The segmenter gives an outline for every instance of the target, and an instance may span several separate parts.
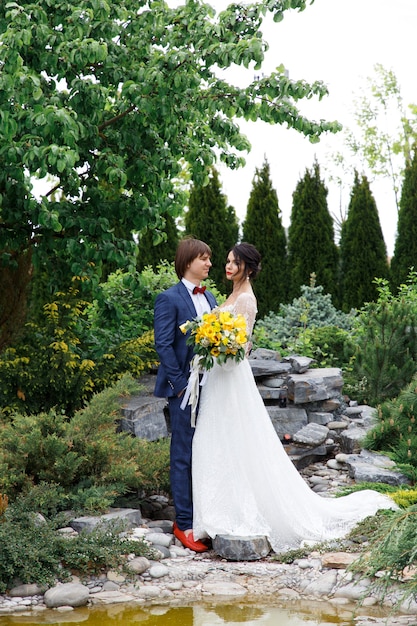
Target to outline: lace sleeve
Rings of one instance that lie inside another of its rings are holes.
[[[255,298],[252,294],[244,293],[239,295],[235,303],[234,308],[236,314],[242,314],[246,318],[248,337],[252,335],[253,328],[255,323],[257,311],[257,303]]]

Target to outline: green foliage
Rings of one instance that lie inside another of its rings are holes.
[[[378,295],[377,285],[375,278],[388,278],[388,271],[387,252],[379,219],[378,211],[366,177],[361,177],[355,172],[354,184],[351,195],[347,218],[342,227],[340,245],[340,278],[339,283],[341,308],[346,311],[363,306],[364,303],[376,300]]]
[[[261,255],[262,270],[256,279],[254,286],[258,301],[259,315],[262,318],[272,311],[277,311],[281,303],[287,301],[288,283],[286,237],[285,230],[282,224],[277,195],[270,177],[270,168],[266,159],[261,169],[256,169],[248,204],[246,217],[243,226],[243,240],[252,244],[258,249]]]
[[[383,402],[378,408],[378,422],[367,435],[364,444],[368,449],[379,450],[388,453],[395,462],[402,465],[403,469],[408,465],[414,468],[414,478],[416,477],[417,467],[417,374],[410,383],[403,389],[396,398]]]
[[[228,286],[224,267],[228,251],[239,239],[239,227],[234,208],[228,205],[226,196],[221,191],[221,187],[217,170],[213,168],[208,181],[206,185],[195,185],[191,188],[187,211],[185,215],[185,223],[186,233],[207,242],[212,251],[212,266],[210,270],[210,277],[222,293],[226,293]]]
[[[138,271],[142,271],[145,267],[150,266],[155,269],[163,262],[173,263],[179,239],[179,235],[175,220],[170,214],[165,214],[164,218],[165,222],[164,227],[158,230],[152,229],[148,229],[139,235],[137,264],[136,264]]]
[[[405,172],[401,196],[398,216],[397,233],[394,250],[394,255],[391,261],[391,265],[392,283],[395,288],[400,288],[401,284],[406,281],[410,271],[414,268],[417,268],[417,150],[415,150],[411,161],[407,166]]]
[[[362,167],[365,162],[374,178],[380,176],[390,179],[397,209],[399,205],[398,199],[404,167],[411,162],[412,147],[415,142],[417,134],[415,111],[412,104],[405,108],[397,77],[391,69],[387,70],[380,64],[375,64],[374,69],[374,76],[367,77],[367,85],[355,102],[356,108],[354,115],[357,129],[356,133],[348,129],[346,135],[346,144],[353,155],[359,158]],[[413,110],[413,118],[408,114]]]
[[[34,513],[15,514],[11,504],[2,517],[0,525],[0,543],[2,547],[0,554],[0,592],[4,593],[6,589],[12,587],[17,579],[25,584],[35,582],[41,585],[52,585],[58,576],[66,577],[61,567],[61,540],[57,535],[54,528],[50,523],[37,520]]]
[[[97,390],[102,389],[112,384],[128,372],[137,377],[157,365],[158,359],[154,344],[154,335],[153,330],[146,332],[140,337],[125,342],[114,348],[112,352],[103,354],[96,367],[96,377],[95,386]]]
[[[358,401],[374,405],[396,396],[410,381],[417,368],[417,330],[415,324],[417,309],[417,283],[415,274],[411,274],[408,283],[401,286],[397,295],[392,295],[386,280],[377,280],[377,287],[379,296],[377,301],[365,304],[356,319],[354,332],[355,354],[350,381],[363,381],[363,391]]]
[[[152,558],[152,552],[143,541],[126,540],[121,534],[125,527],[113,525],[98,526],[90,533],[80,533],[76,538],[65,538],[55,531],[58,527],[56,519],[40,520],[35,512],[28,511],[28,504],[23,497],[14,504],[9,506],[2,517],[0,525],[0,543],[2,547],[0,554],[0,593],[15,585],[17,579],[22,583],[35,583],[51,587],[57,580],[66,581],[72,572],[84,575],[98,574],[104,569],[122,568],[126,561],[126,554],[131,553]]]
[[[349,332],[353,323],[354,315],[342,313],[333,306],[330,294],[324,294],[323,285],[315,286],[315,277],[311,276],[310,286],[304,285],[301,288],[302,295],[290,304],[281,304],[278,314],[271,314],[256,323],[253,339],[255,347],[264,347],[284,351],[288,353],[295,352],[315,358],[321,363],[332,354],[338,360],[345,360],[347,356],[342,358],[345,343],[349,343]],[[310,354],[304,354],[304,350]]]
[[[109,275],[106,281],[99,284],[95,290],[94,301],[85,309],[85,321],[80,331],[86,351],[93,359],[100,358],[118,349],[121,344],[137,338],[143,333],[153,328],[153,311],[155,298],[159,291],[166,289],[178,281],[172,264],[166,262],[158,265],[155,271],[149,266],[141,272],[119,270]]]
[[[288,125],[316,142],[325,131],[338,132],[340,124],[308,121],[296,108],[299,99],[325,96],[328,88],[321,82],[292,81],[279,70],[239,88],[218,77],[217,69],[238,65],[252,77],[254,67],[260,69],[268,43],[262,39],[262,22],[268,13],[280,22],[286,9],[305,9],[307,0],[292,0],[291,4],[260,1],[248,7],[233,4],[217,14],[204,2],[190,2],[172,7],[156,1],[139,7],[135,0],[122,0],[103,2],[40,0],[28,3],[0,2],[0,93],[0,115],[3,141],[0,151],[0,251],[7,262],[16,253],[32,248],[35,266],[44,268],[52,286],[61,286],[66,276],[100,273],[102,263],[123,266],[136,247],[130,233],[161,227],[160,215],[178,215],[186,203],[186,194],[178,181],[188,163],[193,181],[202,185],[217,157],[233,169],[243,163],[242,153],[250,148],[248,140],[240,131],[236,118]],[[30,178],[42,178],[46,187],[40,198],[36,197]]]
[[[137,393],[140,387],[131,377],[126,376],[113,386],[94,396],[85,408],[77,412],[71,420],[62,414],[51,411],[37,415],[13,415],[9,421],[0,423],[0,436],[2,443],[0,451],[0,492],[14,497],[22,491],[29,491],[32,485],[46,483],[58,485],[65,493],[58,492],[62,508],[66,508],[68,504],[101,509],[108,507],[118,495],[129,490],[151,489],[168,486],[167,469],[169,465],[169,452],[167,446],[142,442],[138,439],[124,432],[117,432],[121,398]],[[151,454],[155,454],[157,458],[147,467]]]
[[[327,201],[327,189],[320,177],[319,164],[315,162],[312,171],[306,170],[304,178],[299,181],[293,196],[293,203],[291,215],[291,221],[288,231],[288,260],[290,288],[289,296],[293,298],[299,296],[301,287],[308,283],[310,275],[314,273],[319,284],[323,286],[326,293],[337,296],[336,278],[338,261],[338,252],[334,239],[333,221],[328,210]]]
[[[384,593],[391,589],[394,581],[402,580],[404,568],[411,568],[413,573],[410,580],[402,583],[398,600],[398,604],[411,595],[415,594],[417,590],[417,576],[415,572],[417,561],[417,547],[415,539],[417,535],[417,506],[415,505],[406,509],[379,516],[377,524],[371,537],[370,543],[365,554],[351,566],[353,570],[359,572],[362,577],[372,578],[376,589]]]
[[[76,330],[85,305],[79,296],[78,290],[74,285],[66,293],[57,292],[53,301],[45,304],[40,322],[28,322],[20,341],[14,348],[10,347],[0,354],[0,388],[2,392],[2,411],[9,413],[13,410],[37,413],[57,406],[70,415],[90,396],[94,386],[93,380],[94,362],[89,358],[83,358],[80,347],[80,341]]]
[[[113,525],[106,524],[97,526],[90,532],[81,532],[76,539],[64,539],[60,544],[63,565],[67,570],[74,571],[82,575],[100,574],[105,569],[120,569],[126,564],[126,554],[132,554],[152,558],[154,553],[143,540],[129,540],[120,536],[125,529],[122,525]]]

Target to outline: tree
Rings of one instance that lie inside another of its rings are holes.
[[[185,215],[185,223],[186,233],[208,242],[212,250],[212,267],[210,271],[210,277],[222,293],[226,293],[227,285],[224,267],[228,251],[238,241],[239,233],[239,226],[234,207],[228,206],[226,196],[222,193],[218,173],[214,167],[207,185],[202,186],[194,185],[190,193],[188,210]]]
[[[340,278],[339,283],[341,291],[340,298],[343,310],[348,311],[353,308],[360,308],[367,302],[375,301],[378,295],[378,291],[375,278],[388,278],[388,268],[387,251],[379,219],[376,203],[371,192],[367,178],[363,174],[360,178],[356,171],[349,205],[347,218],[342,228],[340,246]]]
[[[374,76],[368,78],[365,86],[355,101],[355,108],[354,117],[356,124],[356,129],[345,129],[345,143],[350,152],[358,161],[358,169],[366,168],[370,175],[390,179],[397,209],[399,209],[399,198],[402,179],[405,167],[411,161],[412,147],[417,135],[416,117],[417,109],[416,105],[409,105],[409,114],[405,109],[399,83],[396,76],[392,70],[388,70],[380,64],[376,64],[374,68],[375,72]],[[342,165],[347,169],[345,155],[335,154],[333,160],[336,165]],[[341,188],[343,184],[343,175],[347,173],[342,171],[338,179]]]
[[[261,169],[256,169],[249,200],[245,220],[243,226],[243,240],[256,246],[262,256],[262,270],[256,279],[255,286],[258,301],[259,317],[263,317],[272,311],[278,311],[280,304],[287,301],[288,285],[286,236],[281,217],[276,190],[272,186],[269,163],[265,160]]]
[[[411,268],[417,269],[417,150],[415,149],[411,163],[406,167],[400,202],[400,207],[398,218],[397,233],[394,250],[394,255],[391,262],[391,268],[392,280],[394,287],[399,287],[400,284],[406,282],[408,276]]]
[[[157,233],[155,238],[155,232],[149,229],[139,235],[137,268],[139,272],[146,266],[150,265],[155,268],[163,261],[173,262],[175,257],[176,250],[179,238],[178,230],[174,219],[170,214],[165,214],[165,225],[162,231],[162,236]]]
[[[327,201],[327,189],[320,177],[320,168],[316,161],[311,171],[307,169],[303,178],[298,183],[294,192],[290,226],[288,232],[288,242],[290,285],[290,293],[291,299],[299,296],[302,285],[310,284],[310,274],[315,274],[317,284],[322,285],[325,293],[335,296],[337,291],[336,280],[338,257],[338,251],[334,239],[333,221],[328,210]]]
[[[126,0],[37,0],[0,3],[0,113],[2,140],[0,151],[0,261],[18,268],[21,255],[32,249],[35,267],[43,267],[55,290],[72,277],[99,272],[102,261],[121,265],[135,247],[130,232],[141,232],[145,227],[158,228],[165,213],[175,217],[187,201],[183,190],[176,182],[186,162],[196,185],[207,181],[208,169],[218,157],[233,169],[243,162],[241,154],[251,146],[234,119],[262,120],[295,128],[315,142],[324,131],[336,132],[341,128],[337,123],[311,122],[299,113],[296,104],[300,98],[323,97],[328,91],[322,82],[291,81],[281,69],[241,89],[216,76],[216,69],[238,64],[252,71],[261,67],[267,45],[260,30],[265,15],[270,11],[278,22],[288,8],[305,10],[306,0],[271,2],[263,0],[248,6],[232,4],[216,16],[214,10],[199,0],[171,8],[165,2]],[[32,187],[34,176],[44,181],[41,198]]]

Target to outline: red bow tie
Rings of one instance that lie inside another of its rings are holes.
[[[195,286],[192,293],[195,294],[201,293],[202,295],[205,292],[206,288],[206,286],[200,286],[202,287],[196,286]]]

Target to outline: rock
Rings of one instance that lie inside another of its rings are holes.
[[[277,434],[280,439],[283,439],[285,434],[293,435],[302,428],[307,425],[308,421],[307,416],[307,412],[301,408],[281,408],[277,406],[266,406],[267,410],[272,423]]]
[[[335,589],[333,594],[335,598],[341,597],[349,599],[351,601],[356,601],[360,599],[369,595],[369,591],[372,583],[370,579],[365,578],[357,581],[350,582]]]
[[[126,567],[137,574],[142,574],[151,566],[149,561],[146,557],[140,556],[134,558],[127,563]]]
[[[149,395],[133,396],[121,409],[122,417],[120,421],[121,430],[129,432],[141,439],[146,439],[152,441],[169,436],[167,423],[164,410],[167,403],[165,399],[157,398],[149,394]]]
[[[29,597],[43,594],[45,591],[45,586],[41,586],[37,584],[22,584],[17,586],[10,589],[9,593],[10,597]]]
[[[90,600],[93,605],[98,605],[102,604],[106,605],[111,604],[116,604],[127,603],[136,601],[136,598],[132,595],[115,590],[114,591],[108,590],[110,591],[102,591],[95,594],[91,596]]]
[[[332,591],[337,581],[337,574],[336,570],[330,570],[323,574],[317,579],[308,583],[304,589],[304,592],[308,594],[321,596],[322,595],[329,595]]]
[[[339,409],[341,405],[341,403],[340,399],[336,398],[330,398],[332,399],[324,400],[321,404],[321,409],[326,412],[331,412],[333,413]]]
[[[270,547],[267,538],[263,536],[255,537],[250,537],[221,535],[217,535],[213,540],[213,550],[220,556],[228,560],[235,561],[251,561],[260,559],[268,555],[270,551]]]
[[[100,591],[117,591],[120,589],[120,585],[115,582],[111,581],[105,581]],[[90,594],[91,592],[93,590],[90,590]]]
[[[216,596],[220,595],[233,596],[241,596],[246,595],[247,591],[244,587],[236,583],[230,582],[221,581],[217,582],[204,583],[203,588],[203,593],[210,594]]]
[[[291,364],[273,360],[267,360],[253,359],[251,354],[250,363],[254,377],[257,378],[270,377],[276,375],[288,374],[291,370]]]
[[[326,440],[329,430],[327,427],[320,424],[310,423],[305,426],[294,434],[293,439],[295,443],[300,443],[315,446],[322,444]]]
[[[287,383],[288,387],[288,398],[295,404],[302,404],[324,400],[340,396],[341,390],[343,386],[343,380],[340,368],[319,368],[310,370],[304,374],[289,374]]]
[[[328,446],[323,444],[319,446],[311,447],[292,445],[285,446],[286,452],[297,469],[301,470],[307,467],[312,463],[325,459],[330,453],[334,446],[332,445]]]
[[[138,526],[142,523],[142,517],[140,509],[133,509],[125,508],[111,511],[107,514],[96,516],[86,516],[75,518],[70,521],[70,526],[78,532],[84,531],[89,532],[101,524],[106,525],[114,524],[118,521],[124,529],[132,528]]]
[[[338,552],[334,552],[330,553],[322,554],[321,559],[322,567],[326,568],[337,569],[345,569],[355,561],[359,556],[359,554],[352,553]]]
[[[174,535],[166,534],[161,532],[159,533],[151,532],[145,535],[145,539],[152,544],[159,546],[163,546],[167,548],[171,546],[174,541]]]
[[[155,598],[159,597],[161,593],[161,588],[155,585],[145,585],[138,590],[137,595],[140,597],[147,598],[145,599]]]
[[[362,442],[366,434],[365,428],[360,426],[355,427],[349,427],[340,434],[340,443],[341,451],[350,454],[355,453],[359,453],[362,448]]]
[[[309,423],[321,424],[330,428],[329,423],[331,423],[333,419],[333,414],[328,412],[308,411],[308,419]]]
[[[155,564],[157,565],[153,565],[149,570],[149,573],[152,578],[161,578],[168,575],[169,573],[169,569],[165,565],[159,564]]]
[[[256,350],[252,351],[250,356],[252,360],[256,359],[258,360],[262,360],[281,361],[280,354],[276,351],[270,349],[262,348],[257,348]]]
[[[258,390],[261,396],[264,401],[276,401],[280,407],[279,401],[285,398],[285,405],[286,403],[286,388],[280,386],[274,387],[270,385],[269,386],[265,385],[263,379],[261,383],[260,381],[257,385]],[[283,379],[277,379],[278,381]]]
[[[410,483],[410,481],[406,476],[395,470],[395,465],[388,457],[362,450],[359,454],[353,454],[348,456],[346,461],[349,471],[349,476],[357,482],[380,482],[396,486]]]
[[[314,359],[308,357],[293,355],[288,356],[283,358],[283,362],[287,361],[291,363],[292,369],[293,372],[299,374],[305,373],[309,368],[311,364],[315,363]]]
[[[344,413],[347,417],[352,418],[357,418],[362,416],[363,407],[357,405],[355,406],[350,406],[345,408]]]
[[[273,377],[267,377],[262,379],[262,385],[266,387],[275,388],[280,388],[284,386],[285,382],[284,378],[282,378],[275,376],[271,376]]]
[[[54,608],[64,606],[76,607],[85,606],[87,603],[90,595],[88,587],[79,583],[64,583],[48,589],[44,595],[44,599],[45,605],[49,608]]]

